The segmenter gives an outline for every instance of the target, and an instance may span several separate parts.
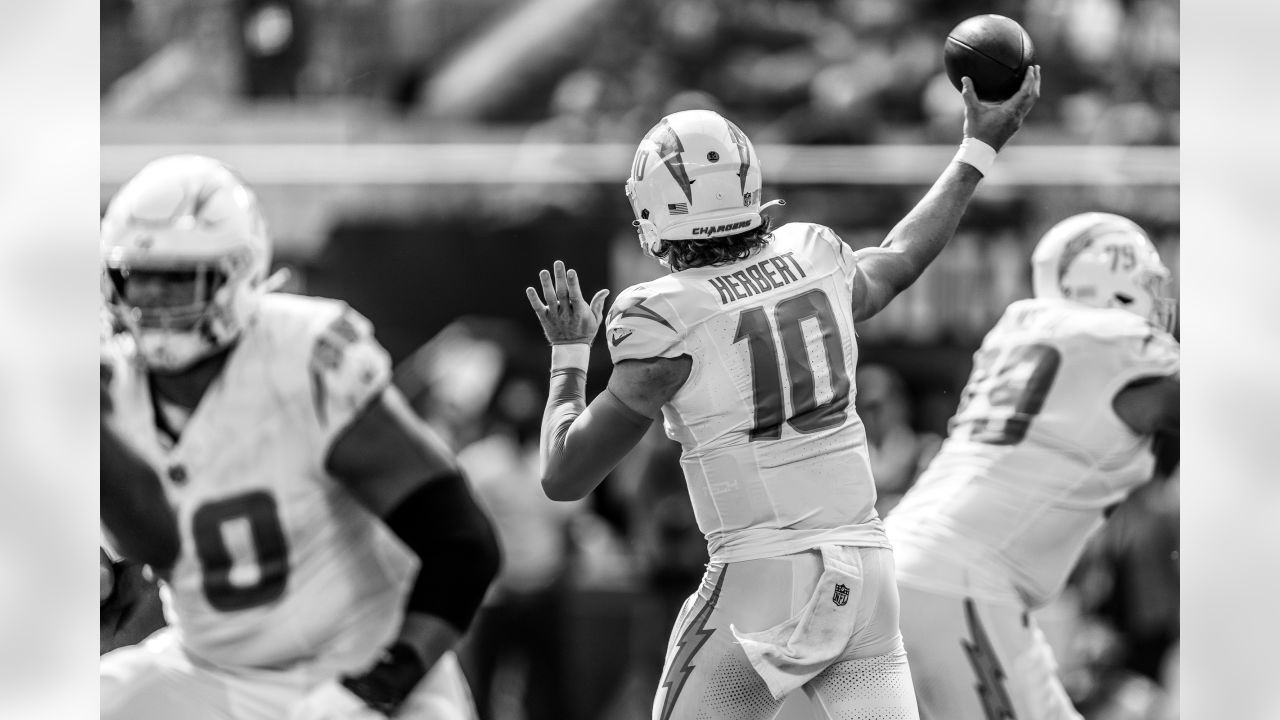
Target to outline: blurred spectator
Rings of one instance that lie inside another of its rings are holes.
[[[1158,459],[1153,481],[1139,488],[1113,509],[1101,531],[1092,537],[1069,581],[1066,600],[1048,612],[1070,619],[1056,634],[1055,651],[1060,650],[1060,674],[1076,706],[1087,720],[1169,720],[1177,718],[1177,653],[1179,633],[1179,504],[1177,443],[1164,437],[1153,449]]]
[[[243,76],[244,60],[241,51],[237,6],[233,0],[170,3],[157,0],[135,0],[127,21],[128,31],[104,35],[103,41],[122,42],[123,46],[104,46],[103,52],[112,57],[129,54],[135,65],[103,90],[102,114],[134,116],[148,114],[199,116],[218,113],[237,103],[244,90]]]
[[[904,379],[889,367],[878,365],[863,365],[858,368],[856,375],[856,409],[865,426],[873,477],[877,491],[876,509],[883,518],[901,499],[940,447],[941,437],[931,433],[918,433],[912,428],[910,399]]]
[[[1074,575],[1073,581],[1080,587],[1088,610],[1104,618],[1124,636],[1125,644],[1118,659],[1124,668],[1159,683],[1167,654],[1179,638],[1179,516],[1177,470],[1172,478],[1150,483],[1138,489],[1112,513],[1102,531],[1093,538]]]
[[[1112,626],[1100,617],[1082,612],[1077,608],[1073,617],[1068,620],[1067,632],[1055,648],[1061,677],[1073,704],[1086,720],[1160,720],[1167,706],[1167,692],[1153,680],[1124,668],[1121,663],[1126,639]],[[1063,612],[1060,608],[1050,612]]]
[[[210,3],[103,0],[104,113],[189,112],[259,95],[362,99],[428,117],[501,122],[549,120],[565,113],[567,93],[603,96],[587,105],[590,124],[616,138],[650,126],[668,99],[684,92],[708,93],[743,124],[754,125],[761,140],[806,143],[855,143],[933,140],[960,97],[941,77],[941,39],[961,19],[980,12],[1002,12],[1025,24],[1036,45],[1037,60],[1051,72],[1038,111],[1028,122],[1068,130],[1080,143],[1161,144],[1177,142],[1179,18],[1177,0],[1035,0],[1025,3],[775,0],[582,0],[523,3],[506,0],[397,0],[387,3],[334,4],[320,0],[220,0]]]

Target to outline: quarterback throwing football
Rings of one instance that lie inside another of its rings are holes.
[[[854,252],[826,226],[795,222],[773,230],[762,209],[762,173],[753,145],[737,126],[712,111],[686,111],[667,116],[640,142],[626,186],[643,249],[669,266],[672,274],[622,291],[608,314],[606,337],[614,365],[607,389],[586,405],[584,391],[589,346],[602,320],[605,290],[585,300],[576,273],[557,262],[527,294],[553,348],[550,392],[542,429],[543,488],[550,498],[569,500],[586,496],[637,442],[660,413],[669,436],[682,444],[682,464],[698,524],[708,540],[710,563],[700,588],[685,602],[672,633],[652,713],[654,720],[772,718],[787,694],[802,688],[819,718],[916,718],[917,709],[899,629],[893,557],[878,515],[863,426],[854,410],[855,323],[870,318],[916,279],[953,235],[964,209],[997,152],[1016,131],[1039,94],[1039,69],[1032,68],[1017,95],[1000,104],[982,104],[965,81],[965,144],[923,199],[891,232],[883,245]]]

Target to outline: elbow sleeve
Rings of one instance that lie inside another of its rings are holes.
[[[452,473],[429,480],[411,494],[386,516],[385,523],[420,559],[420,570],[407,602],[407,610],[438,616],[451,624],[461,633],[467,630],[500,566],[500,550],[492,523],[476,502],[467,482],[461,474]]]

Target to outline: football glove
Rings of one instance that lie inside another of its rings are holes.
[[[385,720],[386,716],[372,709],[361,699],[348,690],[337,680],[332,680],[319,685],[290,710],[288,720]]]
[[[389,647],[372,669],[359,676],[349,676],[341,678],[341,685],[365,703],[370,708],[387,716],[391,715],[406,699],[420,680],[426,675],[428,669],[418,654],[406,644],[396,643]]]
[[[291,711],[290,720],[367,720],[390,717],[406,699],[420,680],[426,675],[427,670],[417,653],[403,643],[397,643],[387,649],[379,660],[369,671],[357,676],[345,676],[317,687]]]

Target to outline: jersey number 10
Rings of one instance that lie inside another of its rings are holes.
[[[832,306],[827,295],[819,289],[814,289],[776,303],[774,316],[785,359],[785,370],[790,383],[791,416],[786,417],[782,394],[782,369],[777,354],[775,336],[763,306],[742,311],[733,343],[746,340],[750,354],[754,403],[754,421],[750,436],[751,441],[780,439],[783,421],[800,433],[811,433],[839,426],[846,421],[850,383],[844,356],[842,339]],[[815,319],[829,374],[831,398],[820,406],[808,346],[802,325],[807,319]]]

